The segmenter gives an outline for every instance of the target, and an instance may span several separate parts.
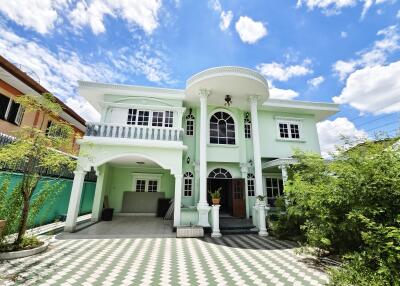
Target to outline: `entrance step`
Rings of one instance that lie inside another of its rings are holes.
[[[237,234],[256,234],[257,232],[258,231],[254,230],[254,225],[253,225],[251,220],[249,219],[245,219],[235,218],[229,217],[231,218],[221,218],[220,221],[220,230],[222,235]]]

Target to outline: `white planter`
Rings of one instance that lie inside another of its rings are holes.
[[[204,231],[203,227],[199,226],[178,226],[176,232],[176,236],[179,238],[193,238],[204,237]]]
[[[48,248],[49,242],[44,242],[44,244],[36,248],[24,250],[7,252],[0,252],[0,260],[5,260],[21,258],[31,256],[43,252]]]

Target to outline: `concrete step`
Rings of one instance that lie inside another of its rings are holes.
[[[246,229],[243,228],[239,229],[220,229],[222,235],[230,235],[247,234],[257,234],[258,232],[259,231],[252,229],[254,228],[248,228]]]

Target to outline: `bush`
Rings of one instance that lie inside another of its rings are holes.
[[[285,192],[287,207],[286,215],[282,216],[274,227],[275,231],[278,235],[289,236],[299,234],[305,238],[308,246],[316,247],[329,253],[342,255],[348,259],[344,266],[332,272],[333,285],[398,285],[400,268],[400,231],[399,227],[400,213],[400,150],[392,147],[392,142],[386,140],[375,142],[368,141],[347,150],[341,149],[329,162],[314,154],[296,153],[299,164],[291,167],[289,180],[285,186]]]

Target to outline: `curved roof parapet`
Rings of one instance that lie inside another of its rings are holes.
[[[267,80],[258,72],[254,70],[246,68],[233,66],[223,66],[208,69],[198,73],[189,78],[186,83],[186,94],[189,101],[197,101],[200,90],[204,89],[209,90],[211,94],[209,98],[210,103],[223,104],[225,96],[229,94],[232,98],[232,101],[235,106],[242,106],[250,95],[257,95],[261,103],[268,99],[269,95]]]

